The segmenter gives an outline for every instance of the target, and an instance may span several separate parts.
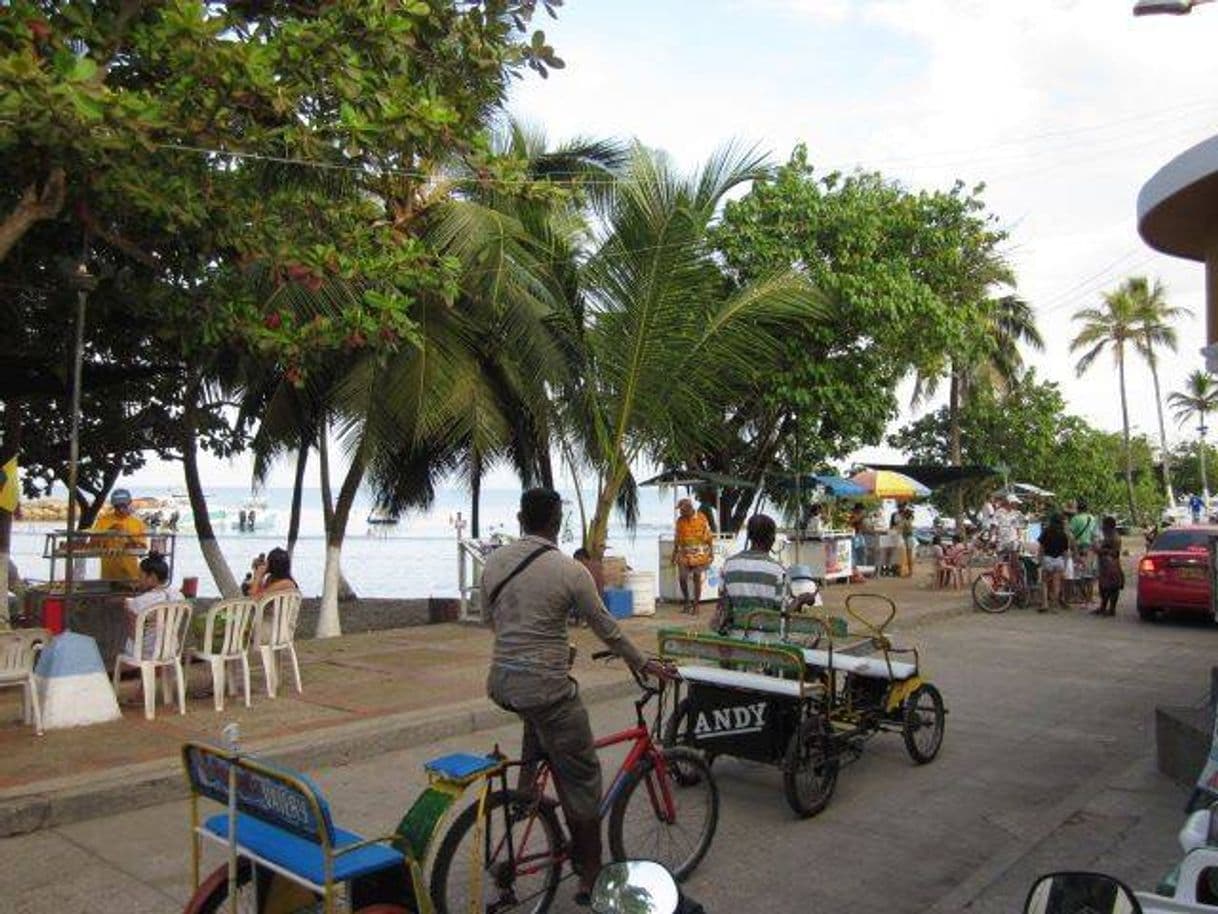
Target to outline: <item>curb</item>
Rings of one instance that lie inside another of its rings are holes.
[[[338,725],[302,735],[250,743],[245,749],[286,766],[303,769],[340,766],[400,749],[508,725],[516,716],[481,698],[428,712],[411,712]],[[120,773],[59,778],[0,793],[0,839],[187,798],[187,786],[178,760],[166,759],[129,766]],[[580,686],[583,699],[590,704],[635,694],[637,687],[631,678],[618,681]]]

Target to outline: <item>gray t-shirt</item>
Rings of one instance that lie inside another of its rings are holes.
[[[481,581],[482,618],[494,629],[495,639],[488,685],[488,695],[500,704],[519,709],[548,705],[570,695],[573,687],[569,677],[567,619],[571,611],[587,622],[600,639],[635,670],[645,664],[645,658],[623,633],[602,602],[591,574],[584,566],[555,549],[542,553],[502,588],[493,606],[486,605],[491,594],[528,556],[544,545],[554,545],[542,537],[528,535],[494,551],[487,561]]]

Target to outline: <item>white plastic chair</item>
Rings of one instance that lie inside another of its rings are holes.
[[[0,633],[0,687],[16,686],[23,689],[22,710],[24,723],[34,723],[36,735],[43,735],[42,719],[34,677],[34,669],[37,658],[43,646],[50,641],[51,635],[45,628],[17,629]]]
[[[133,654],[120,653],[115,660],[113,685],[117,695],[121,671],[125,665],[140,669],[144,697],[145,717],[150,720],[155,718],[155,685],[157,668],[162,671],[162,702],[168,706],[170,699],[169,673],[171,668],[176,675],[177,694],[180,713],[185,715],[185,679],[182,660],[192,612],[191,604],[187,602],[167,602],[152,605],[140,611],[136,618],[134,637],[132,641]],[[145,648],[145,632],[150,626],[154,630],[149,650]]]
[[[192,656],[208,662],[212,673],[214,704],[216,711],[223,711],[227,667],[229,663],[240,662],[246,707],[250,707],[250,668],[248,655],[252,639],[257,603],[252,599],[233,598],[217,601],[206,613],[202,646],[191,650]]]
[[[268,696],[274,698],[277,694],[279,679],[276,654],[286,652],[291,662],[295,680],[296,692],[302,693],[301,677],[294,641],[302,599],[298,590],[276,592],[261,598],[258,603],[257,616],[257,643],[264,671]]]

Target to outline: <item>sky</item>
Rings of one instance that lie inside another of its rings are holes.
[[[1107,357],[1078,379],[1069,349],[1072,313],[1134,274],[1162,280],[1172,304],[1193,309],[1194,317],[1178,324],[1179,353],[1162,360],[1163,393],[1180,388],[1187,373],[1204,366],[1198,350],[1204,343],[1204,271],[1201,264],[1156,254],[1137,236],[1135,207],[1138,190],[1167,160],[1218,131],[1217,3],[1184,16],[1132,17],[1130,0],[568,0],[552,21],[540,11],[536,21],[567,66],[544,80],[529,74],[513,90],[510,113],[545,129],[552,143],[582,135],[633,138],[668,151],[682,167],[693,169],[723,143],[734,139],[756,143],[780,163],[803,141],[817,170],[874,169],[912,189],[949,189],[955,180],[987,184],[984,199],[1010,235],[1004,252],[1018,276],[1018,291],[1035,309],[1047,350],[1026,356],[1040,377],[1061,383],[1070,411],[1105,429],[1118,430],[1121,422],[1115,368]],[[1135,361],[1128,371],[1131,421],[1135,431],[1158,435],[1149,371]],[[248,464],[207,461],[202,471],[211,485],[248,481]],[[134,477],[136,483],[176,484],[181,469],[156,464]],[[1168,416],[1169,441],[1191,440],[1194,430],[1177,428]],[[899,455],[881,447],[857,454],[860,459],[891,459]],[[291,468],[283,464],[273,474],[271,484],[290,485]],[[502,471],[488,484],[513,485],[510,474]],[[893,428],[915,417],[907,410]]]

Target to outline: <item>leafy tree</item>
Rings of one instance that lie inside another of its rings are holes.
[[[540,32],[524,34],[537,0],[310,3],[169,3],[73,4],[17,0],[0,17],[0,158],[7,180],[0,188],[0,280],[9,278],[9,263],[39,226],[52,227],[98,255],[119,257],[149,280],[148,291],[130,307],[156,324],[184,365],[183,456],[202,545],[223,592],[235,587],[206,528],[206,510],[194,468],[195,442],[215,381],[204,358],[227,346],[278,364],[286,379],[296,384],[329,353],[362,349],[390,353],[414,337],[411,311],[419,300],[451,301],[457,265],[421,242],[419,219],[428,202],[436,163],[462,156],[484,181],[498,179],[483,130],[513,73],[562,66]],[[353,465],[336,506],[336,520],[344,520],[364,469]]]
[[[584,318],[571,340],[579,349],[570,389],[564,390],[582,451],[599,472],[600,483],[587,536],[587,549],[597,557],[603,552],[610,513],[617,504],[631,520],[636,497],[631,467],[641,455],[659,463],[673,454],[705,450],[720,433],[719,416],[746,397],[760,366],[778,361],[784,329],[818,319],[823,312],[818,294],[806,279],[783,266],[732,288],[727,287],[707,239],[707,230],[726,193],[760,174],[761,160],[751,152],[728,146],[714,154],[702,168],[688,177],[677,174],[663,154],[637,146],[628,170],[605,200],[596,201],[602,233],[579,273],[578,297],[570,303],[571,314]]]
[[[1137,309],[1137,317],[1135,321],[1136,348],[1149,365],[1152,376],[1159,431],[1165,489],[1169,504],[1174,504],[1175,496],[1172,485],[1171,456],[1166,434],[1158,371],[1157,350],[1164,349],[1175,352],[1177,348],[1177,333],[1171,322],[1191,314],[1189,309],[1169,305],[1166,300],[1166,291],[1158,279],[1152,284],[1144,277],[1132,277],[1126,280],[1124,286]]]
[[[946,192],[912,194],[876,173],[816,174],[801,144],[785,165],[755,181],[747,196],[728,203],[712,238],[734,284],[746,283],[778,269],[797,269],[825,294],[828,315],[823,320],[793,322],[784,329],[782,357],[758,368],[750,393],[730,405],[716,423],[723,431],[711,446],[672,458],[749,479],[841,458],[863,445],[878,440],[898,409],[896,386],[911,370],[926,376],[941,375],[948,353],[976,334],[988,267],[1003,236],[986,213],[978,193],[958,185]],[[725,528],[732,529],[746,518],[752,493],[729,491],[725,495]]]
[[[1058,384],[1038,381],[1031,371],[1002,393],[986,388],[978,389],[961,411],[960,422],[963,463],[1005,467],[1010,481],[1027,481],[1056,492],[1060,499],[1086,498],[1096,511],[1116,512],[1126,500],[1121,487],[1123,447],[1118,436],[1095,429],[1079,417],[1068,414]],[[903,450],[912,462],[943,463],[950,457],[951,421],[947,405],[910,423],[889,438],[889,445]],[[1137,503],[1142,510],[1150,510],[1160,497],[1147,440],[1141,437],[1133,440]],[[970,490],[969,507],[976,507],[994,486]],[[934,499],[942,509],[951,509],[953,493],[938,492]]]
[[[1209,492],[1207,467],[1209,460],[1205,447],[1206,418],[1212,412],[1218,411],[1218,384],[1207,372],[1195,370],[1187,377],[1184,390],[1169,394],[1168,401],[1179,426],[1196,419],[1199,431],[1196,464],[1200,472],[1201,490],[1208,503]]]
[[[1126,282],[1114,290],[1104,293],[1102,306],[1083,308],[1075,312],[1072,319],[1082,326],[1070,344],[1071,353],[1085,350],[1076,364],[1076,371],[1079,376],[1083,375],[1106,349],[1110,349],[1118,372],[1125,454],[1125,473],[1128,509],[1135,522],[1138,521],[1133,478],[1133,456],[1130,435],[1125,374],[1126,348],[1138,346],[1141,302]]]

